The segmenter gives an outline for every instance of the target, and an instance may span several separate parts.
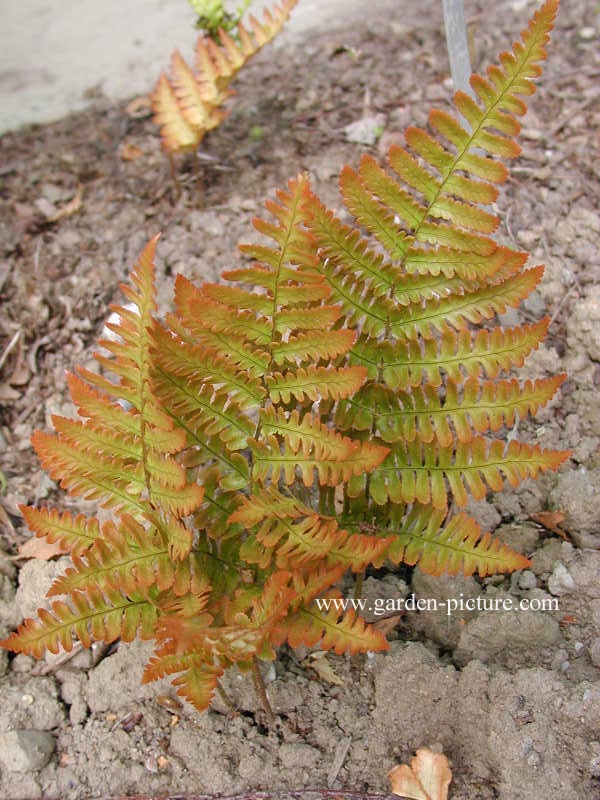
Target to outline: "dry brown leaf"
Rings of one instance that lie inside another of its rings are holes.
[[[447,757],[440,753],[435,753],[426,748],[420,748],[411,760],[410,765],[400,765],[391,770],[388,775],[393,793],[409,800],[447,800],[449,787],[452,777]]]
[[[64,550],[57,543],[51,544],[44,538],[37,537],[33,537],[21,545],[18,549],[17,559],[28,559],[49,560],[63,554]]]
[[[151,100],[149,96],[144,95],[135,98],[126,106],[125,111],[132,118],[141,119],[149,117],[152,113]]]
[[[371,627],[380,632],[387,637],[397,626],[400,622],[403,615],[400,613],[387,617],[383,618],[371,623]]]
[[[0,402],[10,402],[18,399],[21,397],[21,393],[12,388],[8,383],[2,382],[4,383],[0,383]]]
[[[46,221],[49,223],[54,223],[75,213],[82,208],[82,187],[79,186],[75,195],[72,199],[54,213],[48,216]]]
[[[565,512],[559,510],[557,511],[544,511],[531,514],[530,517],[533,521],[541,525],[548,530],[555,533],[567,542],[569,539],[567,532],[560,527],[566,516]]]
[[[129,143],[124,143],[120,150],[120,156],[123,161],[130,162],[136,160],[143,155],[143,150],[136,145]]]
[[[328,660],[326,651],[319,651],[310,654],[307,659],[303,662],[306,666],[316,672],[320,679],[331,684],[341,686],[345,682],[336,674]]]

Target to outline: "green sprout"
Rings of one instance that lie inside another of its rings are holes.
[[[222,0],[188,0],[189,5],[197,15],[196,27],[203,30],[214,39],[217,35],[220,29],[229,31],[236,27],[252,0],[243,0],[235,13],[227,11]]]

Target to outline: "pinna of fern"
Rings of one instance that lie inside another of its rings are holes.
[[[195,53],[195,70],[189,66],[178,50],[173,51],[170,74],[162,73],[152,93],[152,105],[154,113],[154,122],[159,125],[163,149],[170,155],[196,149],[206,133],[219,125],[227,114],[222,107],[232,93],[228,86],[246,62],[278,34],[287,20],[298,0],[282,0],[281,4],[265,10],[262,23],[251,16],[247,27],[239,21],[231,35],[223,28],[218,31],[218,41],[207,35],[198,37]]]
[[[157,641],[144,680],[171,675],[179,693],[201,709],[206,708],[225,668],[236,663],[243,669],[274,656],[278,644],[320,646],[338,653],[385,649],[385,638],[352,613],[318,609],[314,598],[340,597],[335,586],[345,573],[400,560],[434,574],[487,574],[523,568],[528,560],[486,533],[461,510],[470,494],[476,498],[559,465],[568,455],[500,437],[503,431],[550,400],[564,376],[520,382],[508,375],[543,339],[548,320],[507,330],[492,322],[509,307],[516,307],[539,282],[541,268],[525,269],[526,255],[496,243],[490,236],[498,220],[488,209],[506,172],[496,156],[516,156],[517,115],[526,109],[519,96],[530,94],[558,4],[548,0],[502,63],[472,82],[478,102],[458,93],[454,102],[465,121],[435,110],[429,118],[433,134],[416,128],[406,130],[407,148],[391,147],[386,170],[366,155],[357,169],[343,168],[340,181],[343,199],[358,225],[344,225],[313,193],[307,176],[299,176],[266,205],[271,218],[254,220],[266,243],[241,246],[249,262],[222,275],[226,282],[197,287],[181,276],[176,281],[174,311],[161,322],[155,317],[154,239],[143,253],[124,292],[135,311],[117,307],[116,339],[101,343],[111,354],[97,357],[107,376],[83,370],[70,377],[70,389],[80,420],[54,419],[56,434],[36,433],[33,442],[46,470],[74,496],[97,500],[113,513],[109,522],[41,509],[22,509],[34,533],[59,543],[73,563],[51,588],[53,608],[26,622],[2,645],[36,655],[81,641],[147,638]]]

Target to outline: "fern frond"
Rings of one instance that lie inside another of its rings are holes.
[[[364,368],[358,367],[329,368],[323,367],[309,367],[305,369],[301,368],[295,373],[274,373],[268,381],[267,386],[271,400],[275,403],[289,403],[292,397],[300,401],[306,398],[312,401],[329,398],[335,400],[356,393],[364,382],[366,375]]]
[[[84,590],[89,584],[95,584],[102,588],[119,589],[128,594],[156,585],[160,592],[170,589],[178,578],[178,562],[188,556],[191,546],[191,532],[175,519],[171,518],[160,523],[160,530],[155,527],[146,528],[127,515],[123,515],[118,526],[110,522],[103,525],[102,536],[81,556],[73,555],[73,568],[69,567],[51,586],[48,596],[71,593],[76,590]],[[177,587],[181,592],[181,577]]]
[[[43,508],[39,509],[23,505],[19,507],[29,528],[38,538],[44,538],[51,544],[59,544],[63,553],[69,553],[75,557],[80,556],[93,545],[101,535],[98,519],[94,518],[88,518],[81,514],[74,515],[68,511],[61,513],[54,509]]]
[[[477,324],[484,320],[503,313],[509,308],[517,307],[537,286],[543,275],[543,267],[534,267],[507,279],[461,295],[431,301],[426,307],[410,306],[397,312],[391,319],[389,327],[391,333],[398,337],[416,338],[419,333],[423,338],[430,338],[434,332],[442,332],[449,325],[459,330],[465,327],[467,323]]]
[[[248,528],[257,529],[242,543],[239,556],[265,570],[270,565],[274,556],[277,570],[300,570],[317,567],[319,563],[326,563],[332,566],[343,564],[346,568],[359,571],[380,558],[387,549],[387,541],[376,537],[355,535],[349,536],[348,532],[340,528],[335,518],[319,514],[295,499],[270,488],[260,490],[244,500],[238,510],[231,516],[230,521],[242,523]]]
[[[420,341],[411,339],[379,343],[374,340],[360,339],[350,352],[350,362],[360,364],[368,370],[368,378],[374,380],[381,373],[384,381],[391,389],[404,389],[411,386],[419,386],[424,381],[433,386],[441,386],[444,372],[457,383],[465,376],[478,378],[483,372],[490,378],[496,378],[501,371],[523,366],[526,358],[542,341],[547,331],[550,318],[545,318],[536,323],[509,329],[496,327],[491,330],[481,329],[476,331],[464,330],[457,333],[450,329],[445,330],[440,337]]]
[[[177,96],[174,89],[165,74],[161,74],[152,94],[152,105],[154,113],[153,121],[160,127],[163,149],[167,152],[182,152],[195,149],[201,141],[202,135],[202,129],[195,129],[190,126],[180,108]]]
[[[262,430],[267,436],[260,441],[249,439],[254,458],[253,477],[263,483],[271,474],[271,481],[276,482],[280,477],[289,485],[294,481],[298,472],[306,486],[313,486],[315,470],[321,485],[334,486],[349,480],[351,476],[369,472],[385,458],[388,451],[385,447],[357,441],[342,436],[324,426],[308,414],[300,421],[298,411],[293,411],[288,418],[284,411],[275,412],[269,410],[264,412],[261,421]],[[282,444],[277,440],[276,435],[283,438]]]
[[[163,398],[164,405],[177,423],[185,430],[193,432],[196,440],[201,441],[206,437],[206,441],[217,439],[230,452],[242,450],[247,446],[247,440],[255,428],[237,401],[232,400],[226,389],[216,388],[208,383],[200,384],[197,388],[192,386],[186,377],[169,371],[161,364],[157,364],[157,372],[154,383],[157,396]]]
[[[176,689],[178,695],[189,702],[200,712],[205,711],[209,706],[220,677],[224,673],[224,668],[207,662],[206,657],[202,654],[192,652],[180,653],[166,653],[162,655],[160,651],[149,660],[145,668],[142,683],[148,683],[166,676],[176,675],[172,682]]]
[[[160,365],[162,371],[186,380],[220,387],[236,400],[245,413],[250,413],[259,406],[265,395],[265,391],[260,381],[249,376],[246,371],[236,368],[231,357],[221,353],[219,349],[189,343],[177,338],[161,327],[157,331],[155,338],[156,344],[155,363]]]
[[[206,83],[200,83],[179,52],[175,50],[172,55],[171,66],[171,83],[180,113],[191,130],[195,131],[198,145],[205,133],[218,126],[224,118],[225,114],[222,110],[218,109],[206,94]],[[219,105],[227,98],[227,92],[220,99]],[[172,151],[172,146],[165,148]]]
[[[286,620],[286,638],[291,647],[295,648],[301,646],[314,647],[318,644],[321,650],[330,650],[339,655],[347,653],[356,654],[371,651],[383,651],[389,649],[389,645],[384,635],[367,624],[352,610],[343,614],[335,607],[335,598],[331,598],[331,608],[327,611],[321,610],[313,604],[301,607]]]
[[[155,122],[160,128],[163,149],[168,153],[182,152],[195,149],[208,131],[218,126],[225,116],[222,106],[230,95],[229,84],[246,62],[277,35],[288,18],[297,0],[284,0],[270,11],[265,10],[262,24],[251,18],[249,31],[242,23],[238,24],[236,33],[239,43],[223,29],[219,31],[220,45],[208,36],[201,36],[197,42],[195,54],[195,73],[176,49],[172,55],[170,77],[162,73],[151,97]]]
[[[118,590],[105,588],[89,583],[83,591],[73,592],[69,597],[69,602],[61,601],[52,602],[51,611],[39,609],[38,618],[26,619],[15,633],[0,643],[4,647],[40,658],[46,650],[56,654],[61,648],[71,652],[75,638],[88,648],[95,641],[112,642],[119,638],[128,643],[138,635],[142,638],[149,639],[155,636],[157,613],[156,607],[139,592],[131,599]]]
[[[504,426],[512,428],[516,419],[535,414],[539,408],[549,402],[566,378],[564,374],[534,381],[527,381],[522,387],[517,380],[479,382],[476,378],[468,378],[461,390],[452,379],[447,379],[445,396],[442,401],[438,388],[429,385],[417,386],[408,391],[401,390],[393,391],[381,384],[372,384],[356,395],[343,401],[338,408],[336,421],[342,430],[370,431],[387,443],[402,441],[412,442],[418,436],[422,442],[431,442],[435,437],[442,447],[450,446],[456,437],[459,441],[468,442],[473,439],[473,430],[478,433],[495,432]]]
[[[474,499],[483,499],[488,488],[501,492],[505,479],[514,487],[527,478],[537,476],[539,472],[557,468],[569,456],[570,452],[542,450],[538,445],[531,445],[513,440],[507,446],[500,440],[489,441],[482,437],[475,437],[468,443],[459,442],[444,448],[435,440],[425,444],[418,437],[412,442],[398,442],[392,445],[389,455],[380,467],[375,467],[369,476],[369,492],[375,503],[380,505],[387,502],[431,504],[435,509],[446,510],[448,506],[448,490],[459,507],[468,503],[467,486]],[[355,498],[365,492],[365,477],[353,478],[348,487],[348,495]]]
[[[296,335],[290,336],[287,340],[274,343],[271,349],[272,360],[277,367],[311,361],[315,361],[321,358],[334,361],[338,356],[344,355],[348,352],[356,340],[356,333],[352,330],[343,328],[329,331],[324,339],[320,330],[305,331]]]
[[[418,564],[422,571],[430,575],[455,574],[471,575],[476,572],[482,577],[492,574],[525,569],[530,563],[526,557],[512,550],[505,544],[488,533],[484,534],[478,524],[464,513],[460,513],[444,522],[444,512],[432,510],[430,506],[415,505],[406,516],[400,528],[386,529],[385,534],[392,534],[394,538],[389,550],[389,557],[397,563],[402,562],[412,565]]]

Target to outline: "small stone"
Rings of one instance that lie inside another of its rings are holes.
[[[535,574],[530,570],[526,570],[521,573],[518,580],[518,584],[519,588],[526,590],[533,589],[537,587],[537,580]]]
[[[595,28],[590,26],[587,26],[580,29],[578,33],[579,38],[583,41],[588,41],[592,40],[597,36]]]
[[[13,730],[0,733],[0,763],[8,772],[28,772],[42,769],[48,762],[55,748],[55,739],[50,733],[32,730]]]
[[[354,122],[347,125],[344,130],[347,140],[350,142],[367,145],[374,145],[383,132],[385,124],[385,117],[381,114],[364,117]]]
[[[572,593],[576,590],[576,585],[573,578],[563,563],[559,561],[555,565],[552,574],[548,580],[548,589],[551,594],[555,596],[560,596]]]
[[[600,637],[593,639],[589,649],[590,657],[592,662],[595,666],[600,668]]]
[[[565,664],[569,665],[568,664],[568,652],[563,648],[559,648],[555,653],[552,659],[551,668],[556,671],[563,670]]]
[[[517,238],[518,242],[528,249],[531,249],[540,238],[540,232],[533,230],[525,229],[517,232]]]
[[[533,291],[523,302],[523,306],[528,312],[537,317],[542,315],[546,309],[546,304],[542,296],[539,291]],[[530,247],[530,244],[525,246]]]
[[[494,660],[508,662],[534,663],[539,656],[539,652],[556,644],[562,638],[558,622],[551,616],[526,610],[518,613],[507,611],[485,611],[465,625],[462,631],[458,645],[454,652],[454,662],[463,667],[475,658],[484,663]]]

